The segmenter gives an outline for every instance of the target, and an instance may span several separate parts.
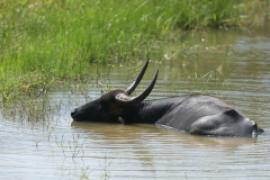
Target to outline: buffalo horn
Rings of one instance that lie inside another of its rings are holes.
[[[128,96],[127,94],[121,93],[119,94],[115,97],[118,102],[125,105],[128,104],[132,105],[133,103],[133,105],[138,103],[144,100],[151,92],[156,82],[158,75],[158,71],[159,73],[158,69],[157,72],[156,72],[154,77],[148,87],[139,95],[135,97]]]
[[[148,59],[145,64],[139,74],[138,74],[136,78],[129,86],[125,91],[129,96],[135,89],[141,80],[145,72],[145,71],[147,68],[149,61]]]

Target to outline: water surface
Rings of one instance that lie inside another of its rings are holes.
[[[160,69],[159,79],[149,99],[194,93],[203,93],[221,98],[239,109],[265,129],[265,133],[257,138],[228,138],[195,136],[171,130],[162,129],[151,125],[123,125],[119,124],[79,123],[72,122],[69,114],[73,108],[98,97],[104,92],[116,88],[125,88],[132,80],[144,62],[132,62],[128,64],[109,66],[93,66],[93,80],[72,90],[58,89],[50,91],[47,97],[42,97],[35,99],[27,98],[20,102],[7,106],[2,104],[0,116],[0,179],[21,180],[39,179],[43,180],[54,179],[72,180],[99,179],[123,180],[130,179],[239,179],[270,179],[270,104],[270,37],[268,33],[246,34],[240,34],[236,32],[203,32],[188,34],[179,39],[179,43],[170,45],[164,54],[164,61],[152,60],[144,80],[137,89],[137,93],[141,92],[147,85],[151,79],[156,69]]]

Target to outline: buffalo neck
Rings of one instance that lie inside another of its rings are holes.
[[[152,124],[159,120],[166,112],[170,111],[170,109],[180,102],[181,102],[183,98],[179,97],[180,98],[167,98],[155,100],[150,100],[144,101],[134,106],[128,108],[128,110],[121,116],[123,119],[125,124],[126,123],[147,123]]]

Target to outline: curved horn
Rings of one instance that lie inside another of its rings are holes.
[[[136,104],[144,100],[151,92],[156,82],[158,75],[159,71],[157,70],[153,79],[147,88],[139,95],[135,97],[131,97],[123,93],[118,94],[115,98],[119,103],[126,104]]]
[[[147,69],[149,61],[148,59],[140,72],[137,76],[136,78],[129,86],[125,91],[129,96],[135,89],[141,80],[144,74],[146,69]]]

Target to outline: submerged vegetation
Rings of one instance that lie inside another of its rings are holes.
[[[236,28],[257,27],[263,25],[268,18],[270,10],[269,0],[252,0],[248,1],[240,0],[171,0],[167,1],[157,0],[133,0],[129,1],[117,0],[113,1],[97,0],[67,0],[55,1],[29,0],[15,1],[1,0],[0,5],[0,91],[2,99],[7,100],[19,94],[25,94],[37,89],[41,92],[45,92],[49,85],[57,81],[82,79],[86,77],[92,79],[88,75],[89,67],[94,63],[117,63],[127,61],[144,60],[148,58],[162,59],[164,45],[172,33],[178,34],[179,30],[184,30],[208,28]]]

